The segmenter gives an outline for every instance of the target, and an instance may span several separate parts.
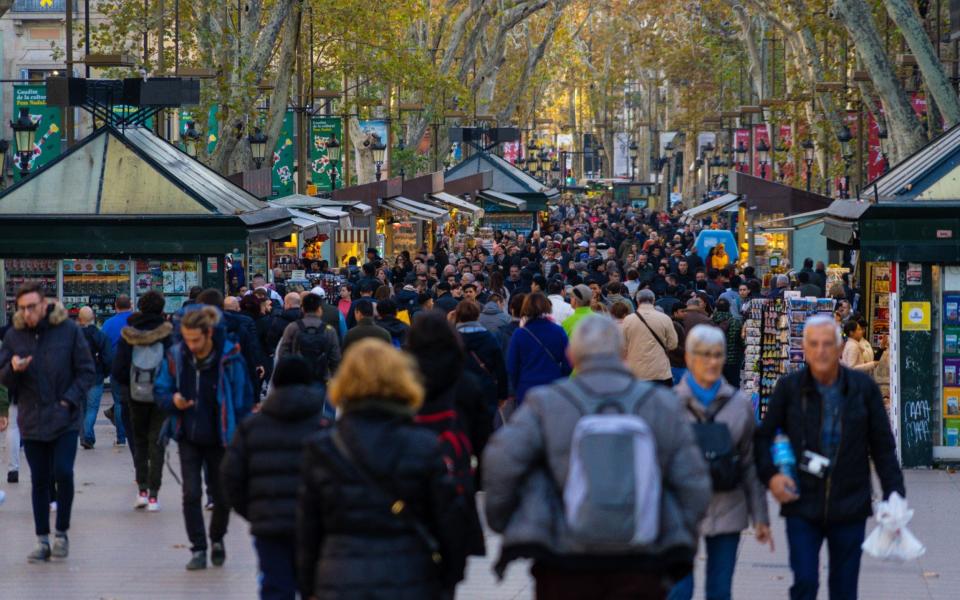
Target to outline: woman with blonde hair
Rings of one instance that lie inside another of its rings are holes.
[[[329,398],[340,413],[336,426],[315,436],[306,444],[298,512],[298,580],[303,598],[452,598],[455,586],[462,579],[465,563],[464,537],[465,507],[455,492],[437,444],[435,434],[412,421],[424,400],[424,389],[418,377],[414,359],[381,340],[368,338],[351,345],[329,387]]]

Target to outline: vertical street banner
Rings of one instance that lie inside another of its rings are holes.
[[[385,120],[361,120],[359,123],[362,134],[365,137],[372,134],[379,139],[379,143],[384,145],[389,147],[390,141],[388,133],[388,122]],[[389,167],[388,161],[393,151],[388,147],[385,155],[383,164],[381,166],[382,179],[387,180]]]
[[[309,148],[310,170],[311,181],[316,187],[318,191],[332,191],[332,180],[335,180],[338,187],[343,188],[345,183],[341,180],[342,159],[335,162],[328,159],[327,146],[329,140],[334,139],[341,145],[341,152],[344,152],[342,133],[342,122],[340,117],[326,116],[313,116],[311,120],[310,128],[311,134],[311,142]]]
[[[179,140],[177,147],[185,151],[183,136],[187,129],[187,123],[191,121],[195,121],[195,127],[202,132],[205,136],[207,144],[207,154],[211,154],[215,149],[217,144],[218,136],[217,107],[215,105],[210,107],[205,130],[202,122],[198,119],[197,115],[189,111],[181,110],[179,114]]]
[[[272,170],[272,197],[283,197],[294,194],[294,166],[296,151],[294,139],[294,114],[293,110],[287,110],[271,160]]]
[[[21,108],[28,108],[31,120],[38,125],[33,146],[28,163],[29,170],[34,171],[56,158],[61,152],[61,112],[59,107],[46,106],[46,84],[30,84],[28,85],[14,85],[14,104],[13,119],[18,118]],[[16,136],[13,136],[12,144],[14,171],[14,181],[19,181],[21,177],[20,149],[16,147]]]

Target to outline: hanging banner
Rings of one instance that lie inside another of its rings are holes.
[[[768,163],[761,170],[760,159],[760,154],[756,149],[763,140],[769,148],[771,146],[769,136],[768,129],[765,124],[758,124],[754,126],[754,146],[752,172],[754,176],[760,177],[762,170],[766,179],[773,180],[773,169],[769,163],[771,152],[768,152]]]
[[[388,122],[385,120],[362,120],[358,123],[364,136],[372,134],[378,137],[381,144],[389,146],[390,140],[388,133]],[[386,179],[389,177],[388,170],[388,160],[391,154],[391,149],[388,146],[384,162],[381,167],[381,179]]]
[[[272,156],[271,193],[272,197],[282,197],[292,195],[294,191],[294,179],[293,175],[295,155],[294,132],[294,111],[288,110],[285,116]]]
[[[14,104],[13,119],[19,118],[20,108],[28,108],[31,120],[38,125],[36,130],[34,143],[28,163],[28,167],[31,172],[43,166],[59,156],[61,149],[61,112],[59,107],[46,106],[46,84],[31,84],[29,85],[14,85]],[[10,145],[14,156],[14,181],[19,181],[21,177],[21,170],[19,150],[16,146],[16,135]]]
[[[311,143],[309,147],[310,171],[311,182],[315,185],[318,191],[329,191],[333,189],[331,183],[331,175],[339,188],[344,188],[344,183],[341,178],[341,161],[332,162],[328,159],[327,146],[330,139],[335,139],[341,146],[341,160],[343,155],[342,122],[339,117],[327,116],[313,116],[311,120]]]
[[[205,128],[194,113],[185,110],[181,110],[179,116],[179,141],[177,145],[181,150],[185,150],[183,140],[183,136],[187,129],[187,123],[194,120],[196,128],[205,133],[207,145],[207,154],[211,154],[215,150],[218,137],[217,108],[214,104],[209,110]]]
[[[503,153],[503,158],[510,163],[516,165],[521,155],[520,148],[520,141],[514,141],[501,144]]]
[[[874,118],[872,113],[868,113],[868,149],[867,178],[868,182],[871,182],[879,177],[885,172],[886,166],[886,161],[883,155],[880,143],[879,130],[879,125]],[[870,189],[865,190],[866,195],[870,195]],[[882,113],[882,108],[878,108]]]

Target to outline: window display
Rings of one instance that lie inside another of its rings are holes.
[[[15,309],[15,296],[18,289],[25,284],[34,283],[41,285],[44,289],[47,296],[56,297],[58,292],[57,275],[59,261],[55,259],[7,259],[3,262],[4,268],[4,286],[5,298],[4,307],[6,315],[11,315]]]
[[[173,313],[180,309],[187,298],[191,288],[200,285],[199,270],[196,260],[173,259],[169,260],[150,260],[138,259],[136,262],[135,291],[137,298],[148,291],[153,290],[163,293],[166,299],[164,310],[167,313]]]
[[[115,314],[115,304],[118,294],[130,294],[130,282],[129,261],[108,259],[86,258],[84,259],[63,259],[63,278],[62,301],[71,316],[75,317],[82,306],[87,305],[93,309],[98,323]]]

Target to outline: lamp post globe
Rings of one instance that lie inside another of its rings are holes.
[[[28,108],[25,107],[20,109],[19,115],[16,121],[11,121],[10,124],[13,130],[18,154],[20,157],[20,164],[21,174],[24,178],[28,175],[30,166],[30,159],[33,154],[36,131],[38,127],[38,122],[34,122],[30,115]]]
[[[186,154],[192,158],[196,158],[198,153],[201,136],[200,132],[196,128],[194,121],[188,121],[186,124],[186,129],[183,135],[184,147]]]
[[[261,168],[265,156],[267,144],[267,137],[258,126],[247,138],[249,143],[253,159],[257,169]]]

